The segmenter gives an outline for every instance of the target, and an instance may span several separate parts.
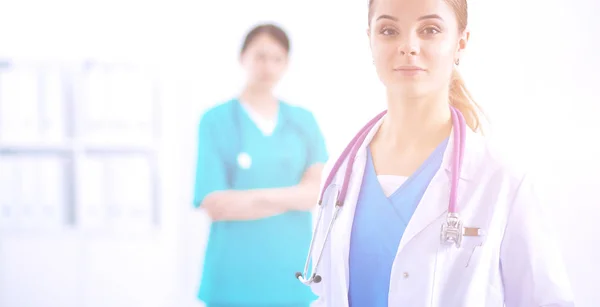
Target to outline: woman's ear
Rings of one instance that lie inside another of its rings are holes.
[[[462,32],[458,42],[455,59],[455,62],[458,62],[459,60],[463,55],[468,44],[468,43],[470,36],[470,31],[467,29]]]

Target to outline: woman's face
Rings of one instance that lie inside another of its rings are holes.
[[[388,90],[406,97],[417,97],[424,96],[448,89],[453,68],[468,39],[468,32],[459,33],[457,17],[452,8],[443,0],[374,0],[372,7],[370,26],[368,31],[372,53],[377,74]]]
[[[253,39],[241,56],[241,63],[247,74],[247,81],[251,86],[269,90],[273,88],[281,79],[287,68],[288,60],[288,52],[281,44],[270,35],[262,32]]]

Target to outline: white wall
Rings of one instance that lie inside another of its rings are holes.
[[[365,120],[383,108],[383,96],[372,66],[366,36],[366,1],[308,0],[209,1],[199,6],[197,1],[156,2],[152,4],[130,1],[5,1],[0,3],[0,55],[28,58],[81,58],[87,56],[150,63],[150,67],[159,69],[163,87],[163,107],[164,135],[161,146],[164,226],[157,233],[135,243],[148,249],[135,249],[113,237],[82,249],[87,239],[76,233],[37,245],[30,251],[38,253],[59,249],[64,250],[46,262],[27,262],[35,265],[28,268],[13,267],[0,273],[0,289],[16,275],[23,283],[12,302],[35,302],[24,298],[41,292],[27,286],[39,275],[47,276],[44,293],[62,293],[62,303],[45,302],[44,306],[123,306],[142,301],[145,306],[198,306],[195,297],[208,225],[205,216],[191,209],[197,119],[204,109],[235,94],[242,81],[237,63],[237,54],[244,32],[257,21],[270,20],[280,21],[292,37],[293,61],[289,74],[278,89],[283,98],[313,109],[321,123],[331,151],[339,150]],[[504,144],[507,152],[520,158],[537,171],[549,209],[557,219],[556,225],[579,306],[599,306],[600,294],[595,287],[600,283],[600,251],[593,226],[600,218],[600,202],[594,192],[600,189],[600,181],[595,178],[600,169],[595,131],[600,131],[599,108],[595,91],[600,63],[596,55],[598,46],[590,32],[600,27],[592,14],[600,7],[594,2],[513,0],[499,1],[471,0],[472,40],[467,57],[461,61],[461,69],[470,88],[492,121],[491,137]],[[5,247],[9,241],[26,253],[23,236],[5,236],[0,241]],[[142,282],[139,272],[158,272],[154,280]],[[18,255],[5,249],[0,248],[0,262],[10,254],[14,264]],[[57,267],[73,267],[72,276],[60,274]],[[121,271],[136,260],[138,265],[126,275]],[[88,278],[84,285],[101,287],[93,290],[81,286],[79,278]],[[153,253],[162,253],[144,262],[144,258]],[[6,307],[32,306],[15,303]]]

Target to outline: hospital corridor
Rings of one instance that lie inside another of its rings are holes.
[[[371,1],[321,0],[145,1],[121,0],[0,0],[0,307],[270,307],[279,306],[366,307],[395,306],[393,302],[422,302],[402,292],[429,281],[427,256],[420,257],[414,246],[429,247],[423,238],[431,228],[436,245],[440,240],[440,225],[414,229],[423,216],[418,215],[438,177],[445,146],[459,152],[460,131],[473,126],[464,106],[452,104],[454,88],[450,87],[452,135],[437,139],[423,167],[411,169],[416,175],[407,178],[376,176],[389,160],[382,138],[373,134],[393,116],[391,106],[380,127],[370,121],[387,108],[391,97],[422,76],[443,70],[458,72],[482,111],[483,136],[517,168],[528,169],[552,233],[526,232],[538,226],[538,217],[520,219],[516,214],[503,224],[524,223],[512,234],[523,241],[556,242],[556,253],[544,254],[544,249],[497,251],[455,257],[465,273],[489,259],[530,257],[533,271],[546,269],[549,276],[563,276],[577,307],[600,307],[600,195],[600,105],[598,83],[600,76],[598,1],[589,0],[564,1],[552,0],[377,0]],[[454,183],[460,201],[502,203],[514,184],[492,168],[492,159],[479,168],[470,165],[468,152],[452,165],[474,173],[470,181],[457,174],[450,188],[443,186],[443,197],[439,222],[452,229]],[[362,204],[377,199],[393,201],[398,193],[426,180],[421,192],[399,194],[404,207],[416,196],[413,220],[401,229],[390,258],[378,255],[375,247],[361,253],[356,246],[377,246],[366,235],[378,236],[374,229],[384,228]],[[535,307],[525,303],[509,305],[509,282],[491,273],[488,282],[503,284],[488,297],[456,299],[456,306],[435,303],[451,296],[452,281],[472,277],[466,274],[448,277],[438,294],[422,293],[432,307],[496,307]],[[454,60],[443,43],[457,7],[448,3],[468,3],[468,46]],[[331,186],[347,200],[331,233],[331,249],[323,238],[332,214],[326,212],[317,234],[317,199],[333,206],[326,191]],[[466,251],[484,231],[467,223],[475,215],[464,209],[465,222],[456,238],[446,228],[441,237]],[[317,282],[303,270],[313,234],[316,248],[327,250],[318,262],[313,249],[311,265],[321,264]],[[402,38],[410,18],[427,10],[440,10],[414,21],[435,26]],[[369,164],[356,184],[356,167],[332,166],[344,151],[349,160]],[[473,272],[477,279],[465,280],[456,289],[472,295],[487,282]],[[405,56],[418,60],[386,74],[385,65]],[[360,275],[376,279],[380,288],[367,292],[370,283],[352,277]],[[349,203],[356,206],[353,222],[345,213]],[[413,262],[395,261],[396,248],[407,250],[399,255]],[[384,303],[363,303],[380,294]],[[379,281],[378,261],[387,263]],[[421,57],[428,69],[413,68]],[[489,229],[489,241],[502,231]],[[414,86],[425,91],[443,86]],[[531,289],[555,289],[532,283]],[[486,188],[485,177],[497,184]],[[439,164],[429,164],[438,154]]]

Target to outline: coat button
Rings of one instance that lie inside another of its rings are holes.
[[[409,277],[409,276],[408,272],[404,272],[403,275],[403,276],[405,279]]]

